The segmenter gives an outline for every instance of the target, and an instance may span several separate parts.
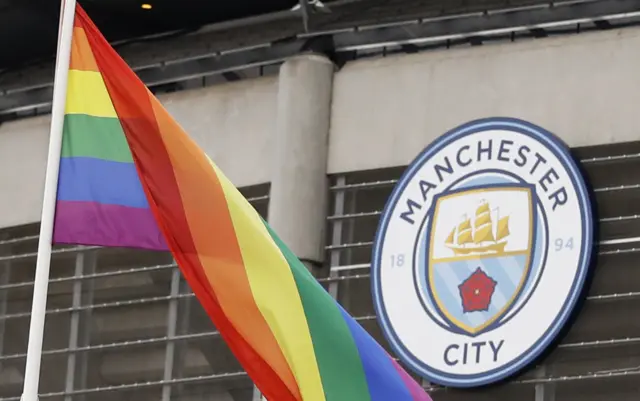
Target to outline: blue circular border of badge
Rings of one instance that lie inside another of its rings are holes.
[[[556,338],[571,315],[582,291],[590,266],[594,238],[593,217],[589,194],[580,170],[569,153],[568,147],[552,133],[534,124],[514,118],[496,117],[471,121],[447,132],[424,149],[407,168],[393,190],[383,212],[374,241],[371,272],[371,283],[374,306],[382,332],[396,354],[413,370],[428,380],[441,385],[455,387],[476,387],[498,382],[516,373],[534,361]],[[582,222],[582,240],[578,271],[569,294],[561,310],[545,333],[526,351],[510,363],[494,370],[479,374],[469,375],[454,375],[434,369],[423,363],[404,347],[390,324],[386,311],[382,304],[380,282],[381,251],[392,212],[409,181],[432,155],[451,143],[465,136],[488,130],[510,130],[533,138],[544,145],[555,154],[565,168],[578,195]]]

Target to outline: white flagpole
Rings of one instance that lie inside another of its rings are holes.
[[[33,294],[33,296],[22,401],[37,401],[41,361],[50,265],[52,240],[60,158],[67,87],[76,0],[62,0],[55,71],[48,157],[46,169],[43,202]]]
[[[255,385],[254,383],[253,390],[252,401],[266,401],[266,400],[259,390]]]

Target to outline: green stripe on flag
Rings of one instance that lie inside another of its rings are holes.
[[[356,344],[346,323],[335,301],[315,279],[303,264],[280,239],[265,221],[266,227],[287,261],[291,269],[297,286],[309,327],[316,357],[325,393],[326,401],[342,401],[346,400],[369,401],[370,397],[363,366]]]
[[[63,132],[63,139],[61,157],[89,157],[112,161],[129,163],[133,162],[132,155],[125,137],[120,121],[115,118],[95,117],[82,114],[70,114],[65,116]]]

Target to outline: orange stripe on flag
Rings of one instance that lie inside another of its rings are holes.
[[[73,32],[70,63],[70,70],[90,71],[97,72],[99,71],[85,32],[81,27],[74,27]]]
[[[233,323],[241,336],[251,339],[252,345],[281,378],[285,379],[287,387],[294,393],[298,391],[295,378],[272,332],[256,304],[249,283],[243,259],[222,187],[214,171],[206,158],[156,100],[151,100],[162,138],[174,168],[174,172],[180,191],[190,230],[201,262],[209,282],[226,314],[231,317]],[[202,204],[203,199],[214,200],[213,203]]]

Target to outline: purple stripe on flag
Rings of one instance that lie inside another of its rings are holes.
[[[400,375],[405,384],[412,396],[414,401],[432,401],[431,397],[425,392],[419,384],[410,377],[398,363],[390,357],[393,365]]]
[[[53,243],[66,244],[94,245],[112,247],[125,247],[167,251],[168,247],[157,225],[150,209],[77,201],[58,201],[56,207],[55,224],[53,238]]]

